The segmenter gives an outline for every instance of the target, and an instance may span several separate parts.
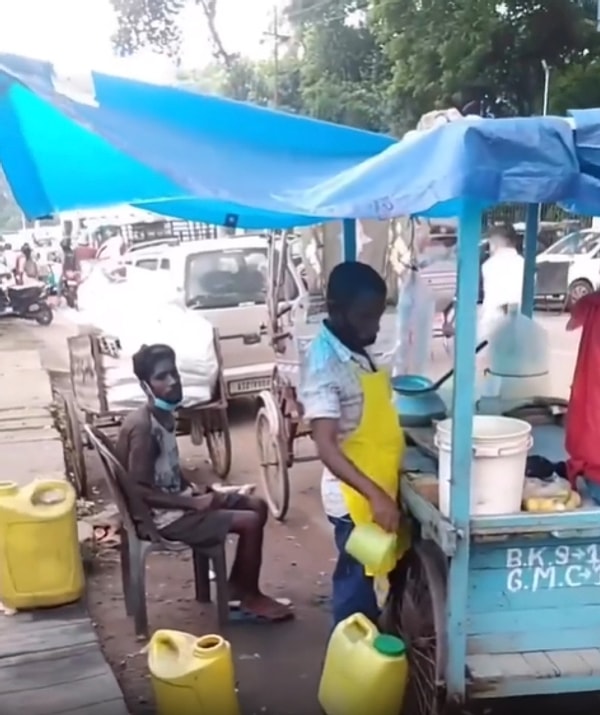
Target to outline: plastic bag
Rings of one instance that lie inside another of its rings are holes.
[[[421,375],[425,372],[430,357],[432,336],[435,313],[435,300],[432,292],[420,275],[418,271],[410,270],[405,278],[400,282],[397,309],[396,332],[396,343],[393,368],[394,375],[413,374]]]

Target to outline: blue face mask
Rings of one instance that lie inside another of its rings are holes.
[[[172,402],[164,400],[155,396],[151,389],[149,384],[144,383],[145,388],[147,392],[151,398],[153,403],[156,408],[166,412],[172,412],[178,409],[181,404],[181,400],[176,402]]]
[[[176,410],[180,406],[181,402],[177,402],[175,403],[166,401],[156,397],[152,396],[153,402],[155,407],[163,411],[168,412],[172,412]]]

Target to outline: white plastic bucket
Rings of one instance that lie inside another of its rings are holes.
[[[499,416],[484,416],[478,415],[473,417],[473,426],[470,507],[472,516],[481,515],[499,515],[520,512],[524,487],[527,454],[532,445],[531,425],[521,420]],[[435,438],[435,443],[439,450],[438,474],[439,486],[439,505],[441,513],[449,517],[450,509],[451,454],[452,418],[438,422]]]

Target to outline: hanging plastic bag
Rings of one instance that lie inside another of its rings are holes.
[[[432,336],[435,313],[435,300],[432,291],[422,278],[418,270],[410,269],[399,281],[399,291],[397,307],[396,334],[396,345],[394,361],[394,375],[424,374],[430,357]]]

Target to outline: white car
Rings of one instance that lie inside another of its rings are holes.
[[[584,296],[600,288],[600,230],[584,229],[566,235],[536,257],[536,300],[553,301],[562,301],[571,306]]]

